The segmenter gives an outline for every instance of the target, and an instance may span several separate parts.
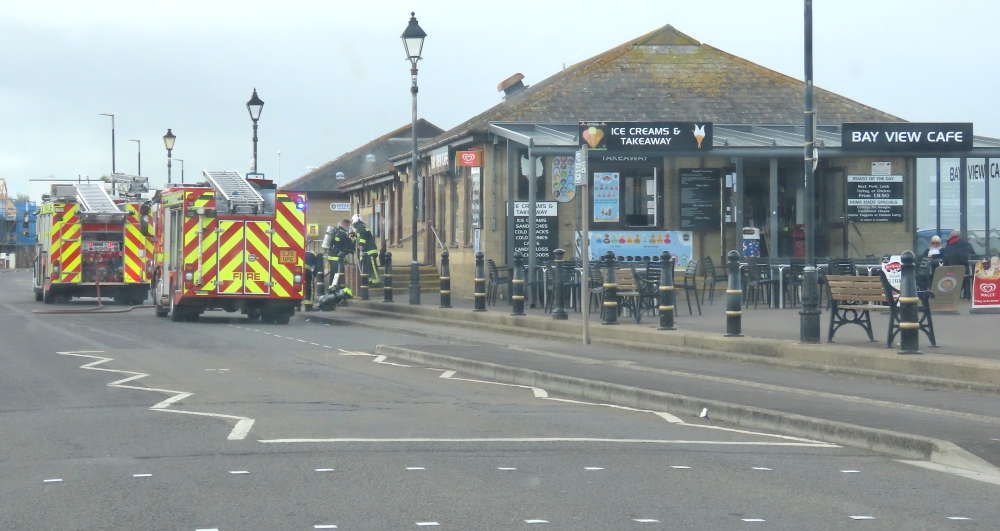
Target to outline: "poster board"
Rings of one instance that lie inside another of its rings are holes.
[[[972,304],[969,313],[1000,313],[1000,257],[994,256],[987,262],[977,261],[972,280]]]
[[[680,225],[681,230],[718,230],[720,226],[721,184],[721,169],[683,168],[679,170],[681,210]]]
[[[618,172],[594,172],[594,179],[593,202],[593,221],[597,223],[608,222],[619,222],[619,197],[620,177]]]
[[[558,248],[558,203],[554,201],[537,201],[536,206],[536,258],[542,260],[552,260],[552,251]],[[530,242],[529,217],[530,211],[529,207],[530,203],[518,201],[514,203],[514,252],[520,252],[523,256],[528,257]]]
[[[681,267],[686,267],[693,255],[692,233],[688,231],[645,231],[623,230],[608,231],[592,230],[589,234],[589,259],[593,261],[603,256],[610,250],[617,256],[622,256],[643,257],[658,258],[663,250],[669,251],[675,258],[675,264]],[[576,236],[578,241],[582,238],[581,233],[577,231]]]
[[[965,269],[963,266],[940,266],[935,269],[929,290],[935,295],[928,302],[933,313],[958,313],[958,308]]]

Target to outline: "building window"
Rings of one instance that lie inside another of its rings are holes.
[[[458,185],[462,171],[457,171],[455,176],[449,176],[449,205],[451,233],[451,245],[456,248],[459,244],[460,240],[459,229],[459,198]]]
[[[658,181],[655,168],[647,169],[633,169],[623,172],[622,208],[624,215],[624,222],[627,227],[653,227],[658,226],[659,209],[658,204]]]

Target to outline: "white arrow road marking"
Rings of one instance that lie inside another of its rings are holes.
[[[126,385],[122,384],[149,376],[149,374],[127,371],[110,369],[97,366],[113,360],[112,358],[90,355],[103,353],[103,351],[70,351],[68,352],[56,352],[61,355],[89,358],[96,360],[79,367],[83,369],[129,375],[128,377],[106,384],[110,387],[155,392],[175,395],[154,405],[150,409],[154,411],[229,419],[238,421],[227,438],[231,440],[244,440],[256,420],[246,417],[204,412],[167,409],[176,402],[192,396],[193,393],[164,389]]]

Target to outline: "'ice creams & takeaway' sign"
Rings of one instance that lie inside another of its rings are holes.
[[[588,146],[590,150],[625,151],[655,151],[688,152],[712,150],[712,122],[579,122],[579,144]]]

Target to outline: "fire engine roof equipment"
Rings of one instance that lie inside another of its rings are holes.
[[[125,220],[125,214],[106,192],[102,183],[98,182],[75,183],[77,200],[81,206],[81,210],[78,215],[84,220],[108,223],[109,222],[119,222]]]
[[[250,214],[254,215],[263,212],[265,203],[264,199],[250,183],[237,171],[223,171],[211,172],[203,169],[203,174],[209,181],[218,194],[228,203],[227,211],[234,214]]]

